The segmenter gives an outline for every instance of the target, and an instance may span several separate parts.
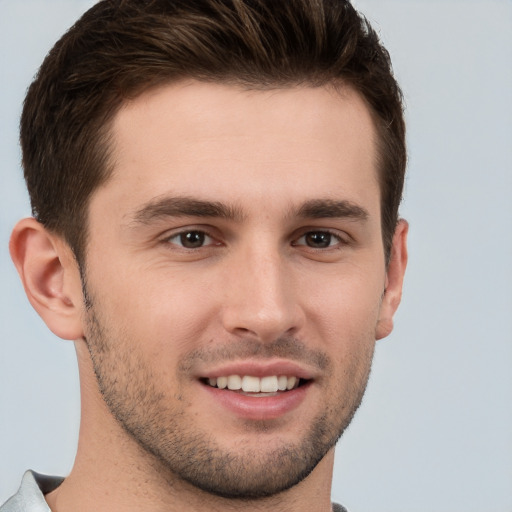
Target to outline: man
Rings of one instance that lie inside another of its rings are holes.
[[[31,303],[55,335],[75,341],[81,381],[82,415],[78,450],[73,470],[65,479],[26,473],[19,491],[0,510],[167,511],[238,510],[329,511],[334,447],[359,406],[368,379],[375,341],[388,335],[399,303],[406,262],[407,223],[397,218],[406,160],[400,91],[391,73],[389,58],[374,32],[346,1],[169,1],[114,0],[96,3],[60,40],[47,57],[27,94],[21,121],[22,158],[34,216],[17,223],[9,247]]]

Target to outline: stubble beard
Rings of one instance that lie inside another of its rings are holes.
[[[326,401],[326,408],[305,429],[302,438],[294,442],[284,442],[271,448],[268,443],[256,448],[247,438],[247,433],[228,451],[222,448],[215,438],[215,432],[207,431],[194,425],[193,416],[187,414],[188,402],[182,389],[158,389],[158,383],[166,381],[157,378],[152,369],[145,361],[142,351],[137,352],[138,343],[127,343],[128,333],[114,334],[100,318],[90,298],[87,294],[87,344],[100,392],[111,413],[121,427],[149,457],[150,465],[166,472],[169,485],[175,485],[177,481],[183,481],[203,491],[221,497],[240,500],[259,499],[276,495],[298,484],[309,475],[342,435],[360,404],[367,384],[373,351],[360,356],[367,360],[364,364],[354,364],[355,370],[345,368],[344,376],[338,376],[339,382],[334,381],[333,398]],[[248,436],[272,432],[272,422],[259,421],[247,425]],[[290,340],[277,340],[275,345],[277,353],[290,344]],[[254,352],[260,349],[253,343],[248,343],[248,350]],[[194,355],[192,354],[178,366],[186,367]],[[324,393],[330,393],[332,389],[324,389]],[[347,372],[353,376],[347,379]],[[326,358],[323,354],[316,355]]]

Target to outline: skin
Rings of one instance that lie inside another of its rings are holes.
[[[112,178],[92,195],[89,208],[89,239],[84,271],[86,299],[77,266],[67,244],[32,219],[21,220],[13,232],[10,249],[30,300],[52,331],[62,338],[75,340],[81,380],[82,412],[79,446],[74,468],[63,484],[46,498],[53,511],[84,510],[236,510],[329,511],[334,445],[357,409],[368,379],[375,341],[388,335],[400,300],[406,261],[407,224],[401,220],[394,235],[390,263],[386,266],[382,240],[374,126],[366,103],[352,89],[296,88],[268,91],[245,91],[231,86],[186,82],[159,88],[128,102],[113,120]],[[271,406],[248,406],[249,413],[227,405],[217,396],[232,397],[232,391],[214,392],[200,380],[234,368],[269,372],[268,365],[290,366],[307,377],[308,384],[290,407],[277,397]],[[205,485],[205,477],[215,474],[218,479]],[[196,243],[187,248],[185,233]],[[184,463],[198,459],[195,470]]]

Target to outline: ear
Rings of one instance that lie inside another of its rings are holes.
[[[43,225],[33,218],[27,218],[18,222],[12,233],[9,246],[11,257],[18,271],[28,298],[31,304],[52,332],[63,339],[75,340],[83,336],[81,321],[82,301],[82,288],[78,266],[70,248],[62,239],[46,230]]]
[[[385,289],[380,309],[379,319],[376,328],[376,340],[383,338],[389,335],[393,328],[393,317],[400,303],[402,292],[404,275],[408,259],[407,250],[407,244],[408,224],[405,220],[401,219],[398,223],[393,237],[389,263],[387,268]]]

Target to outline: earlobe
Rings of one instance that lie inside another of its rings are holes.
[[[407,248],[408,223],[402,218],[398,223],[393,237],[390,258],[386,275],[386,285],[384,294],[382,300],[378,322],[376,328],[376,332],[375,336],[377,340],[386,337],[392,332],[393,326],[393,317],[400,303],[401,299],[403,285],[403,281],[408,259]]]
[[[9,246],[12,259],[18,271],[28,298],[34,308],[52,332],[64,339],[74,340],[80,338],[83,334],[81,323],[81,313],[82,303],[80,277],[77,265],[70,249],[60,238],[49,232],[37,221],[33,218],[27,218],[18,222],[13,230]]]

